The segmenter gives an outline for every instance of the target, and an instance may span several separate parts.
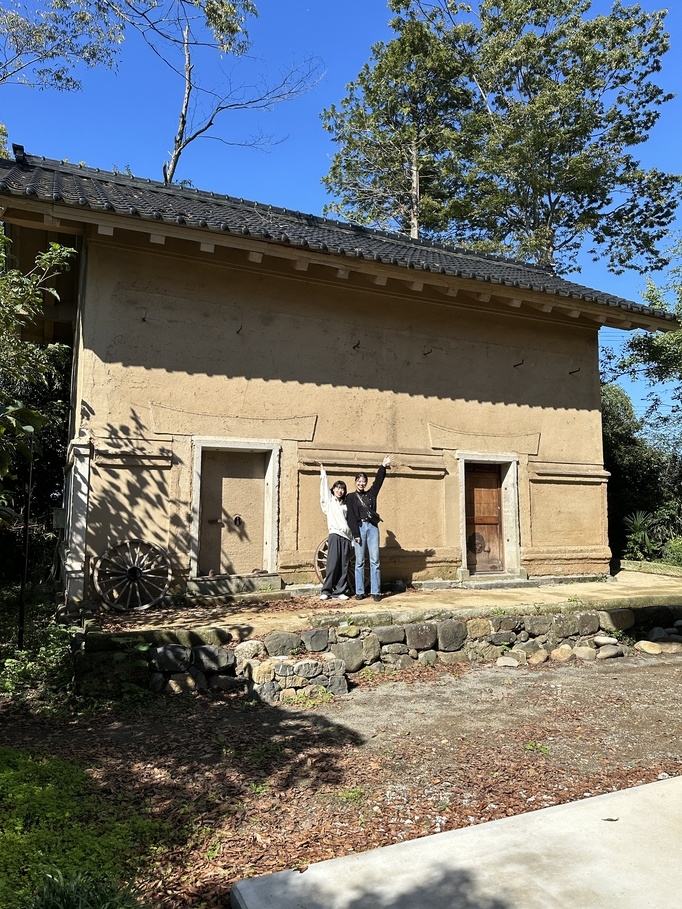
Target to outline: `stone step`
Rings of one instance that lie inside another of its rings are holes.
[[[279,591],[283,589],[284,583],[281,577],[275,573],[255,573],[247,575],[229,575],[209,577],[200,577],[192,579],[187,582],[186,594],[188,598],[203,597],[220,597],[242,595],[262,591]]]

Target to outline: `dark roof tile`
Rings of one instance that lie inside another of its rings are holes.
[[[171,185],[34,156],[25,155],[14,161],[0,159],[0,194],[13,196],[30,195],[44,201],[111,212],[121,216],[179,224],[190,230],[198,228],[258,237],[276,243],[332,254],[364,259],[396,266],[542,292],[622,308],[675,322],[671,314],[588,288],[534,265],[422,240],[414,240],[392,233],[208,192]]]

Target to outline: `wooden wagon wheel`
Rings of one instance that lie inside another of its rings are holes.
[[[171,569],[169,557],[165,551],[154,544],[138,539],[132,539],[115,545],[106,551],[96,560],[93,571],[93,582],[97,592],[104,602],[118,611],[124,611],[132,609],[147,609],[160,601],[169,589],[171,578]]]

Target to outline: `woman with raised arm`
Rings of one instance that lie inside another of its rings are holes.
[[[328,530],[328,548],[325,577],[320,596],[321,601],[332,597],[339,600],[348,600],[348,572],[350,561],[352,535],[347,521],[346,484],[338,479],[330,489],[325,470],[321,462],[315,461],[320,467],[320,506],[327,518]]]
[[[356,599],[361,600],[365,598],[365,552],[369,554],[370,570],[370,590],[374,601],[379,602],[381,585],[379,555],[379,541],[380,537],[378,524],[381,519],[377,511],[377,497],[385,479],[386,473],[392,462],[392,456],[387,454],[378,470],[372,486],[367,488],[368,477],[364,472],[358,473],[355,478],[356,491],[347,496],[347,517],[354,543]]]

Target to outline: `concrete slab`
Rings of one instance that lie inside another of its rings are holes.
[[[311,865],[303,872],[287,871],[239,882],[232,889],[231,905],[237,909],[556,909],[672,909],[681,905],[680,882],[682,871],[682,778],[673,778],[626,790]]]

